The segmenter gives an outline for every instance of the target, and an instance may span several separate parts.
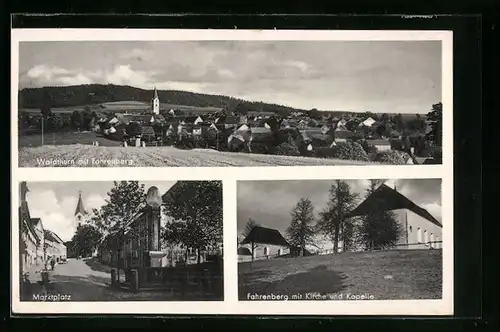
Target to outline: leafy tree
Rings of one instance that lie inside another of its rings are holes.
[[[81,226],[78,226],[76,232],[73,237],[71,241],[73,251],[75,252],[77,256],[81,255],[83,257],[89,256],[93,254],[97,247],[101,238],[102,238],[102,234],[96,226],[90,224],[86,224]]]
[[[24,129],[29,128],[30,124],[30,117],[29,113],[25,112],[19,112],[18,115],[18,128],[20,129]]]
[[[308,110],[308,115],[310,118],[318,120],[322,118],[322,112],[317,110],[318,109],[314,108],[309,111]]]
[[[431,131],[428,134],[429,140],[438,146],[442,146],[442,115],[443,107],[441,102],[432,105],[432,111],[427,114],[427,118],[430,122]]]
[[[45,106],[41,108],[41,111],[42,117],[46,118],[52,115],[52,111],[51,111],[50,107]]]
[[[94,209],[91,223],[96,226],[99,230],[112,234],[115,241],[115,249],[119,257],[124,245],[126,226],[132,219],[138,208],[141,204],[145,202],[146,195],[144,185],[137,182],[139,181],[114,181],[114,186],[107,194],[106,203],[99,209]],[[121,264],[118,257],[116,267],[118,271],[118,281]]]
[[[344,249],[347,249],[353,245],[353,224],[348,215],[355,207],[357,202],[357,194],[351,192],[350,186],[346,181],[336,180],[329,190],[330,198],[325,208],[320,214],[320,218],[317,224],[317,230],[330,238],[333,242],[333,247],[334,253],[338,253],[339,245],[339,240],[343,240]]]
[[[73,128],[78,129],[82,128],[84,125],[84,121],[83,114],[80,112],[76,110],[71,114],[70,121]]]
[[[210,247],[215,247],[218,242],[222,240],[222,181],[179,181],[174,189],[170,191],[170,198],[164,204],[166,213],[175,220],[168,223],[162,236],[167,243],[176,245],[180,244],[188,248],[192,248],[197,250],[197,264],[201,263],[201,250]]]
[[[60,117],[56,114],[53,114],[47,118],[47,130],[53,132],[57,132],[63,125],[63,123]]]
[[[82,123],[82,127],[88,130],[89,128],[90,130],[89,126],[91,122],[94,117],[93,113],[90,107],[89,106],[85,106],[84,110],[82,113],[82,119],[81,117]]]
[[[374,211],[362,217],[362,222],[359,233],[361,245],[362,243],[365,248],[370,250],[375,249],[379,249],[389,247],[395,245],[398,241],[402,230],[400,225],[397,221],[395,215],[392,211]],[[366,197],[368,197],[375,192],[384,181],[385,180],[370,180],[370,184],[366,192]]]
[[[405,128],[405,126],[402,115],[403,114],[399,113],[394,117],[396,130],[401,131],[403,131]]]
[[[312,224],[315,220],[314,215],[314,208],[312,202],[307,198],[300,198],[299,200],[291,212],[292,220],[290,225],[286,231],[290,244],[296,247],[300,247],[300,256],[304,256],[305,246],[313,242],[314,230]]]
[[[381,116],[380,121],[386,123],[384,122],[389,122],[390,120],[390,118],[388,114],[387,113],[383,113]]]

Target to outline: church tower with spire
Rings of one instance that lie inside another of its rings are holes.
[[[81,195],[81,191],[79,191],[79,196],[77,205],[75,210],[74,217],[74,222],[76,227],[81,226],[86,221],[87,213],[84,208],[83,201]]]
[[[155,86],[154,88],[154,93],[152,101],[152,108],[153,114],[159,114],[160,112],[160,103],[157,90]]]

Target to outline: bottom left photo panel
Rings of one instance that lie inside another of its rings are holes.
[[[222,181],[100,181],[48,182],[38,181],[34,182],[19,182],[19,301],[114,301],[224,301]]]

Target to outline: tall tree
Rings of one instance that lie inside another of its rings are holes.
[[[374,249],[381,249],[395,245],[398,241],[402,230],[400,225],[396,219],[394,212],[390,211],[373,211],[363,217],[359,233],[360,235],[360,242],[364,245],[365,249],[371,250]],[[369,186],[366,191],[366,197],[368,197],[374,193],[385,180],[374,180],[370,180]]]
[[[115,262],[118,273],[118,281],[120,277],[119,273],[121,266],[120,257],[124,246],[126,226],[132,220],[140,205],[145,203],[146,193],[143,185],[136,181],[113,181],[114,186],[107,194],[106,203],[99,209],[93,209],[93,215],[90,222],[100,230],[112,234],[115,244],[114,246],[117,253],[117,261]]]
[[[320,218],[317,224],[317,230],[330,238],[333,242],[333,247],[334,253],[338,253],[339,245],[339,240],[343,241],[344,248],[347,249],[353,244],[353,235],[352,230],[353,228],[352,221],[347,215],[355,208],[357,201],[357,194],[351,192],[351,187],[346,181],[336,180],[329,190],[330,197],[326,207],[320,214]]]
[[[93,254],[97,247],[99,242],[102,237],[102,234],[97,227],[91,224],[86,224],[78,227],[71,241],[73,251],[77,253],[77,256],[81,255],[83,257],[88,256]]]
[[[431,129],[428,135],[429,140],[438,146],[442,146],[442,116],[443,106],[441,102],[432,105],[432,111],[427,114],[427,118],[430,122]]]
[[[187,248],[194,248],[197,252],[197,264],[201,263],[201,251],[208,247],[215,247],[222,239],[222,181],[180,181],[176,183],[175,189],[170,191],[170,198],[164,204],[166,213],[175,220],[168,223],[162,236],[167,243],[172,244],[179,244],[183,245]]]
[[[307,198],[300,198],[299,200],[291,212],[292,220],[290,225],[286,231],[290,244],[300,248],[300,256],[304,256],[305,246],[313,242],[314,230],[313,223],[315,219],[314,216],[314,208],[312,202]]]

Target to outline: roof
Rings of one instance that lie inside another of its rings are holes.
[[[276,245],[280,245],[289,247],[290,245],[277,229],[273,229],[267,228],[260,226],[256,226],[252,228],[252,229],[245,239],[240,244],[247,244],[252,242],[264,244]]]
[[[251,249],[249,249],[245,247],[241,247],[237,249],[238,256],[239,255],[251,256],[252,254],[250,250]]]
[[[155,99],[159,99],[158,94],[156,87],[154,87],[154,94],[153,98]]]
[[[354,133],[348,130],[335,130],[334,133],[335,138],[337,138],[341,139],[346,138],[344,139],[350,138],[354,136]]]
[[[23,217],[23,221],[26,221],[26,224],[30,232],[34,235],[38,242],[39,238],[34,228],[33,219],[30,218],[30,214],[28,204],[26,201],[22,201],[24,202],[21,202],[21,206],[19,207],[20,211],[19,217]]]
[[[32,224],[36,226],[36,224],[37,226],[40,221],[41,223],[41,218],[32,218],[30,219]]]
[[[239,124],[241,119],[240,118],[239,116],[227,116],[222,122],[226,124]]]
[[[378,139],[374,139],[372,140],[367,140],[367,143],[370,145],[389,145],[390,147],[390,141],[388,140]]]
[[[141,127],[142,135],[155,135],[155,134],[154,130],[152,126],[143,126]]]
[[[44,233],[45,238],[53,242],[64,243],[64,241],[55,233],[49,230],[45,230]]]
[[[79,193],[79,197],[77,205],[75,211],[74,215],[78,215],[76,214],[81,213],[82,215],[86,215],[87,213],[84,208],[83,202],[81,197],[81,193]]]
[[[396,190],[384,184],[382,184],[369,196],[350,213],[350,216],[361,216],[373,212],[377,212],[402,209],[407,209],[426,219],[437,226],[442,227],[442,224],[426,210],[420,207]]]

